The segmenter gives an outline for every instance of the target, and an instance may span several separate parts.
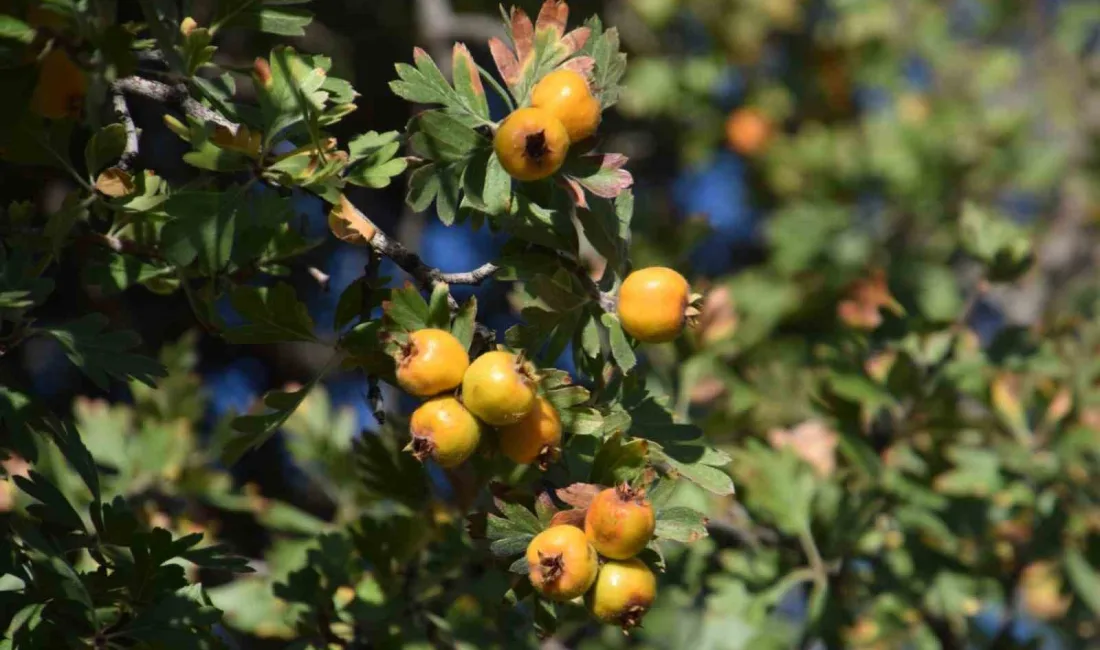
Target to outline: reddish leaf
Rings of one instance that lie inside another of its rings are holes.
[[[546,31],[554,31],[556,40],[560,39],[564,33],[568,18],[569,10],[567,3],[563,0],[545,0],[540,10],[536,24],[536,31],[540,33]]]
[[[584,56],[571,58],[559,67],[561,69],[571,70],[581,75],[586,80],[591,90],[592,82],[592,74],[595,65],[595,61],[592,57]]]
[[[556,490],[556,494],[560,500],[577,508],[586,509],[598,493],[602,490],[601,486],[593,484],[577,483],[572,484],[572,485]]]
[[[585,194],[581,185],[577,180],[569,177],[559,176],[557,179],[558,184],[565,189],[573,203],[578,207],[585,209],[589,208]]]
[[[550,523],[551,526],[564,525],[571,525],[583,529],[585,517],[587,512],[587,508],[576,509],[561,511],[554,514]]]
[[[874,330],[882,323],[881,309],[885,308],[899,315],[904,311],[890,293],[885,274],[882,269],[874,269],[867,278],[859,279],[851,284],[846,293],[846,299],[837,304],[838,317],[848,326],[859,329]]]
[[[622,169],[628,159],[620,154],[595,154],[597,155],[584,156],[567,171],[567,176],[575,180],[592,194],[604,198],[615,198],[624,190],[632,186],[633,182],[632,176],[627,170]]]
[[[564,52],[566,56],[570,56],[583,48],[587,42],[591,34],[591,29],[587,27],[580,27],[565,35],[561,41],[559,46]]]
[[[513,51],[499,38],[494,37],[489,40],[489,45],[490,51],[498,70],[506,84],[510,87],[514,87],[519,80],[520,72],[519,64]]]
[[[517,60],[523,68],[533,59],[535,52],[535,31],[531,21],[527,14],[521,9],[513,8],[511,19],[511,35]]]
[[[484,88],[478,69],[467,47],[462,43],[456,43],[453,50],[452,61],[453,70],[452,77],[455,89],[459,94],[474,104],[473,108],[482,116],[488,117],[489,110]]]

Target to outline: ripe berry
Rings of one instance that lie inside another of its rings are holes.
[[[604,563],[593,587],[586,597],[586,604],[594,616],[600,621],[619,625],[625,630],[638,626],[645,613],[651,607],[656,595],[656,579],[653,573],[643,562],[635,558],[621,561],[612,560]]]
[[[494,149],[505,170],[512,176],[521,181],[539,180],[552,175],[562,166],[569,146],[569,135],[564,125],[551,113],[542,109],[530,107],[518,109],[507,117],[497,130],[494,139]]]
[[[748,108],[742,108],[732,112],[727,119],[725,129],[727,144],[735,151],[746,156],[751,156],[762,151],[770,139],[772,130],[771,124],[765,115],[756,109]]]
[[[565,127],[570,139],[574,143],[592,136],[596,132],[601,120],[601,105],[592,94],[584,77],[576,71],[565,69],[560,69],[546,75],[533,88],[531,99],[532,106],[546,110],[559,119]]]
[[[518,422],[500,429],[500,447],[505,456],[519,464],[530,464],[537,461],[543,469],[559,455],[562,432],[562,426],[560,416],[552,404],[542,396],[538,396],[534,407],[528,415]]]
[[[459,465],[472,455],[480,442],[481,432],[481,425],[455,397],[443,396],[428,400],[413,412],[410,423],[412,438],[408,448],[419,461],[430,457],[443,467],[449,468]]]
[[[655,529],[655,516],[651,505],[644,497],[644,491],[636,491],[624,483],[618,487],[605,489],[596,496],[589,507],[585,519],[585,531],[589,540],[600,554],[611,559],[625,559],[633,557],[643,550],[652,537]]]
[[[534,372],[530,365],[511,353],[504,351],[491,351],[477,358],[469,367],[462,380],[462,399],[467,408],[480,419],[494,426],[504,426],[517,423],[530,413],[535,404]]]
[[[684,277],[672,269],[661,267],[649,267],[632,272],[623,282],[619,292],[618,315],[626,332],[640,341],[654,343],[671,341],[680,334],[688,315],[690,287]]]
[[[416,331],[410,334],[407,341],[398,351],[397,358],[396,379],[401,388],[412,395],[420,397],[429,397],[456,388],[462,381],[463,376],[469,366],[469,357],[466,349],[452,334],[443,330],[429,328]]]
[[[42,60],[38,78],[31,101],[33,110],[40,115],[49,119],[78,118],[81,113],[87,88],[87,80],[83,70],[75,64],[63,49],[52,49]]]
[[[548,528],[533,538],[526,550],[530,581],[535,589],[544,597],[557,601],[567,601],[582,595],[595,581],[598,569],[598,557],[580,529],[570,525],[559,525]]]

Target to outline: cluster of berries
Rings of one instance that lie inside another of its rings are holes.
[[[553,526],[534,537],[525,551],[531,585],[543,596],[554,601],[569,601],[584,595],[586,605],[594,617],[604,623],[616,624],[627,630],[638,625],[656,597],[656,577],[646,564],[636,557],[652,539],[656,523],[653,509],[643,492],[624,484],[600,492],[590,504],[584,518],[584,529],[568,524]]]
[[[518,464],[538,463],[544,466],[558,457],[563,427],[556,408],[536,391],[537,375],[533,365],[513,353],[499,349],[482,355],[471,363],[466,349],[456,337],[444,330],[429,328],[412,332],[398,350],[396,358],[396,383],[410,395],[429,399],[413,412],[410,424],[412,439],[409,448],[419,460],[431,458],[443,467],[455,467],[469,458],[479,446],[485,424],[498,428],[501,448],[503,454]],[[624,328],[632,337],[645,342],[667,342],[678,336],[687,321],[697,314],[687,281],[674,270],[654,266],[629,274],[619,292],[618,313]],[[461,384],[461,399],[452,394]]]
[[[480,444],[485,424],[497,427],[500,433],[502,453],[518,464],[545,463],[553,461],[560,450],[562,427],[559,415],[554,407],[536,391],[537,376],[533,366],[521,357],[503,350],[492,351],[482,355],[471,364],[466,348],[451,333],[438,329],[424,329],[411,333],[397,353],[396,379],[400,387],[411,395],[430,398],[413,412],[410,424],[412,438],[409,448],[419,460],[430,458],[443,467],[455,467],[469,458]],[[461,385],[461,399],[452,394]]]
[[[568,69],[560,69],[546,75],[534,87],[531,94],[531,105],[512,112],[502,123],[494,135],[494,148],[503,167],[511,176],[521,181],[534,181],[549,177],[560,169],[571,145],[594,135],[601,120],[601,105],[592,93],[585,78],[578,72]]]

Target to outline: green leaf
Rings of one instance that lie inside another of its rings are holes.
[[[655,536],[661,539],[667,539],[687,543],[692,543],[708,535],[706,527],[708,520],[703,514],[690,508],[677,506],[669,508],[657,510]]]
[[[85,148],[85,161],[88,173],[93,177],[110,164],[118,160],[125,149],[127,137],[125,126],[116,122],[103,127],[90,138]]]
[[[41,503],[28,508],[29,513],[42,520],[64,526],[67,531],[84,531],[83,520],[62,493],[46,477],[31,469],[27,477],[17,475],[13,476],[15,485],[28,495]]]
[[[472,343],[475,330],[477,309],[477,304],[476,297],[471,296],[460,308],[456,314],[452,325],[451,332],[463,345],[468,350]]]
[[[37,457],[37,447],[28,424],[31,417],[31,399],[22,393],[0,386],[0,428],[9,434],[0,440],[0,449],[8,449],[14,451],[23,458],[31,462],[35,461]]]
[[[271,50],[269,63],[271,75],[267,83],[256,84],[265,141],[268,145],[277,137],[284,137],[284,131],[307,120],[308,114],[321,111],[329,95],[321,89],[327,77],[322,67],[316,64],[324,62],[322,57],[310,57],[299,54],[291,48],[283,46]]]
[[[633,349],[622,328],[621,323],[615,314],[605,313],[601,317],[601,322],[608,330],[612,354],[616,363],[624,373],[628,373],[637,365],[637,359]]]
[[[577,216],[586,237],[599,254],[603,256],[611,267],[618,270],[622,268],[625,257],[625,243],[620,234],[618,218],[609,201],[601,200],[591,200],[588,209],[579,208],[576,212]]]
[[[507,522],[506,528],[510,531],[537,534],[543,530],[543,526],[535,514],[523,506],[498,499],[495,503]],[[495,536],[502,530],[499,526],[490,526],[489,539],[495,539],[499,537]]]
[[[428,312],[425,324],[428,328],[444,329],[448,329],[450,322],[449,294],[450,287],[445,283],[439,282],[434,285],[428,306]]]
[[[504,168],[495,152],[488,157],[485,169],[483,186],[481,190],[481,200],[484,206],[484,211],[490,215],[502,215],[508,213],[512,200],[512,179]],[[472,173],[468,167],[467,174]]]
[[[273,390],[264,394],[263,403],[270,412],[258,415],[245,415],[234,418],[230,425],[236,430],[245,434],[231,439],[225,446],[221,453],[221,461],[228,465],[235,464],[245,453],[263,445],[294,412],[326,372],[321,372],[307,384],[295,391]]]
[[[362,488],[368,496],[374,499],[394,499],[412,508],[419,508],[430,495],[430,485],[428,476],[423,465],[410,454],[402,451],[394,436],[388,435],[384,431],[376,435],[363,435],[356,440],[354,450],[356,465]]]
[[[396,69],[399,79],[391,82],[390,87],[395,94],[413,103],[443,105],[448,112],[471,126],[488,123],[488,110],[483,88],[478,92],[480,81],[475,69],[472,78],[467,70],[473,63],[466,48],[459,43],[454,50],[455,81],[460,90],[454,91],[430,56],[422,48],[415,48],[413,55],[415,67],[404,63],[397,63]]]
[[[310,0],[233,0],[217,4],[218,12],[211,24],[218,29],[236,27],[255,30],[270,34],[282,36],[304,36],[306,27],[312,22],[312,14],[307,10],[285,5],[304,4]]]
[[[1065,565],[1066,573],[1070,583],[1083,602],[1089,607],[1096,616],[1100,616],[1100,572],[1093,568],[1080,550],[1073,548],[1068,548],[1065,555]]]
[[[395,132],[379,133],[372,131],[349,141],[349,166],[345,176],[347,181],[357,185],[375,188],[387,187],[394,177],[405,171],[408,162],[403,158],[394,158],[400,147],[399,134]]]
[[[429,317],[429,307],[417,289],[411,285],[407,285],[403,288],[391,290],[390,299],[385,312],[389,319],[406,331],[416,331],[425,327]]]
[[[452,77],[457,97],[464,107],[470,112],[486,120],[490,117],[489,107],[487,99],[477,66],[466,46],[460,43],[456,43],[453,50],[452,61]]]
[[[0,15],[0,39],[14,41],[25,44],[30,44],[34,39],[37,32],[33,27],[11,15]]]
[[[1025,230],[1008,219],[981,208],[974,204],[968,203],[963,206],[959,224],[961,242],[965,250],[986,264],[990,281],[1010,281],[1019,277],[1029,268],[1033,260],[1032,244],[1031,239]]]
[[[420,212],[425,211],[435,202],[437,214],[444,225],[453,225],[462,195],[462,180],[465,167],[465,161],[453,164],[431,163],[416,168],[409,176],[406,201],[413,210]]]
[[[591,482],[603,485],[615,485],[623,483],[634,483],[641,475],[647,463],[649,447],[649,442],[641,438],[625,442],[620,434],[615,434],[603,442],[593,462],[589,477]]]
[[[411,148],[415,154],[436,161],[454,162],[468,158],[477,150],[489,148],[490,143],[485,137],[457,118],[447,112],[436,110],[431,110],[418,114],[410,123],[409,128]]]
[[[110,378],[122,380],[136,380],[151,387],[155,386],[155,378],[166,377],[167,371],[160,363],[147,357],[129,352],[140,343],[139,337],[130,330],[111,332],[104,331],[108,321],[106,316],[94,312],[65,324],[41,330],[51,335],[61,343],[70,361],[79,368],[100,388],[108,390]]]
[[[244,344],[264,344],[289,341],[315,341],[314,324],[305,304],[298,300],[293,288],[288,284],[280,282],[270,289],[244,286],[236,287],[230,295],[232,305],[250,324],[227,330],[223,334],[228,342]]]
[[[95,251],[82,270],[82,278],[85,283],[97,287],[107,296],[118,294],[136,285],[159,278],[167,278],[175,275],[172,267],[155,264],[134,256],[115,253],[110,251]]]
[[[595,15],[584,24],[591,30],[589,38],[580,54],[591,56],[595,61],[593,80],[593,87],[600,89],[599,97],[603,110],[617,103],[620,90],[620,82],[627,69],[627,55],[620,51],[620,39],[616,28],[604,30],[599,17]]]
[[[42,303],[55,286],[52,280],[33,275],[34,267],[31,257],[25,249],[15,247],[9,256],[5,247],[0,244],[0,309],[8,308],[23,309]]]
[[[242,189],[225,192],[182,192],[170,196],[162,206],[171,219],[162,229],[161,242],[165,257],[176,266],[188,266],[193,262],[197,262],[199,270],[207,274],[214,274],[224,269],[231,257]]]

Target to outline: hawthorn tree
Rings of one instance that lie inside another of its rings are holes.
[[[207,3],[8,0],[0,20],[3,182],[21,199],[0,201],[0,514],[0,648],[372,647],[1023,648],[1054,638],[1073,648],[1095,646],[1100,602],[1096,477],[1100,469],[1094,229],[1097,200],[1094,2],[891,2],[656,0],[615,3],[617,26],[579,19],[559,0],[504,11],[485,65],[435,23],[389,85],[414,115],[402,131],[333,136],[370,106],[324,57],[279,44],[236,66],[224,52],[245,31],[267,44],[301,36],[322,4],[293,0],[221,0]],[[409,213],[505,240],[492,262],[447,273],[425,262],[363,199],[403,184]],[[204,385],[199,372],[211,339],[226,349],[275,345],[313,360],[302,380],[236,405],[232,380]],[[141,342],[103,298],[126,293],[186,304],[191,331],[158,347]],[[60,350],[98,392],[62,404],[12,369],[20,358],[39,363],[43,341]],[[336,243],[362,251],[365,263],[323,319],[309,308],[306,282],[322,291],[331,278],[310,260]],[[521,325],[496,331],[469,288],[504,283]],[[365,431],[326,379],[354,375],[372,427]],[[329,228],[318,238],[299,226],[297,200],[323,200]],[[267,463],[282,491],[238,480],[248,462]],[[49,176],[64,178],[65,196],[27,201]],[[670,159],[685,161],[671,189],[660,184]],[[466,29],[486,31],[480,17],[462,15]]]
[[[706,535],[704,514],[669,502],[678,481],[689,480],[719,495],[733,492],[726,454],[706,445],[698,428],[678,421],[637,372],[636,340],[625,334],[617,313],[618,287],[630,269],[628,250],[633,202],[625,156],[599,152],[593,135],[601,111],[614,105],[626,61],[615,32],[594,18],[569,30],[566,3],[547,0],[533,21],[519,8],[505,13],[508,39],[488,43],[502,83],[455,43],[447,76],[423,49],[397,67],[393,93],[423,106],[403,133],[370,131],[340,143],[327,130],[357,108],[353,85],[329,74],[330,59],[278,45],[241,76],[218,67],[216,37],[233,26],[295,36],[311,21],[303,2],[221,2],[201,25],[166,2],[144,4],[141,23],[116,24],[107,9],[66,2],[27,5],[4,19],[5,46],[22,58],[7,86],[26,100],[7,107],[3,156],[14,164],[52,164],[76,183],[58,211],[43,215],[24,202],[4,207],[4,352],[34,337],[52,337],[97,387],[126,381],[141,415],[80,401],[72,415],[51,413],[25,393],[4,388],[0,408],[8,470],[31,504],[13,520],[3,554],[8,647],[212,647],[221,645],[221,615],[196,572],[215,574],[233,603],[261,588],[270,607],[294,606],[291,617],[229,612],[228,622],[256,635],[294,636],[311,647],[443,643],[457,634],[441,616],[463,594],[476,595],[480,615],[499,622],[495,634],[518,640],[554,632],[560,602],[589,596],[598,619],[627,627],[638,624],[653,600],[652,570],[662,567],[661,543],[694,541]],[[240,415],[208,445],[173,435],[172,426],[195,415],[194,360],[176,346],[155,359],[142,354],[136,336],[95,311],[44,327],[33,316],[54,288],[50,271],[76,253],[88,286],[116,292],[140,285],[159,293],[183,293],[202,329],[236,346],[294,342],[328,348],[322,370],[304,385],[269,391],[256,411]],[[442,273],[376,226],[344,194],[349,185],[381,189],[406,172],[410,208],[434,211],[446,225],[465,221],[509,235],[497,261],[463,273]],[[301,566],[263,584],[245,575],[254,567],[200,532],[187,533],[140,508],[151,491],[160,499],[200,499],[227,510],[250,510],[265,526],[318,536]],[[314,245],[291,225],[293,196],[314,195],[331,204],[330,235],[370,250],[371,262],[339,298],[330,338],[324,340],[294,288],[279,277]],[[332,523],[230,487],[224,470],[282,429],[301,439],[290,442],[320,464],[340,511]],[[342,422],[294,426],[294,417],[309,408],[326,373],[339,368],[360,371],[373,388],[381,381],[428,400],[406,422],[369,391],[382,431],[355,437]],[[182,161],[202,172],[177,185],[138,165],[143,140],[130,111],[135,97],[165,104],[164,124],[189,147]],[[455,300],[450,288],[492,278],[514,282],[524,324],[499,333],[477,322],[477,299]],[[605,569],[620,562],[651,585],[625,593],[617,578],[596,582],[597,554],[581,529],[600,485],[613,497],[588,517]],[[673,317],[664,340],[679,333],[693,309],[685,281],[667,298]],[[517,462],[498,446],[547,427],[552,431]],[[453,499],[435,497],[422,461],[447,468]],[[542,80],[558,70],[580,84],[568,91],[542,86],[542,100],[526,108]],[[618,502],[642,512],[638,530],[625,530],[610,518]],[[580,379],[545,366],[571,344]],[[395,289],[378,272],[384,256],[412,279]],[[607,263],[594,275],[580,256],[581,233]],[[491,119],[486,87],[514,112],[502,123]],[[225,295],[231,303],[235,324],[214,306]],[[576,99],[584,100],[580,124],[571,118]],[[521,114],[535,119],[512,135]],[[68,154],[83,139],[83,157]],[[239,99],[246,83],[254,102]],[[542,106],[560,95],[564,106]]]

